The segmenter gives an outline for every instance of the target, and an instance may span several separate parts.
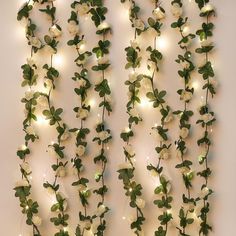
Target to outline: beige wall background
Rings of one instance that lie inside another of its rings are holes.
[[[235,93],[236,83],[235,77],[236,31],[235,27],[236,17],[236,2],[232,0],[214,0],[213,2],[217,9],[215,36],[216,47],[215,54],[211,57],[215,64],[216,74],[220,85],[217,96],[212,104],[217,116],[218,122],[213,131],[214,145],[211,157],[210,164],[214,172],[210,183],[215,191],[212,201],[211,220],[214,226],[214,232],[210,235],[219,236],[232,236],[236,234],[235,226],[236,212],[235,198],[236,192],[235,182],[236,178],[235,168],[236,164],[236,127],[235,123],[236,111],[236,97]],[[19,163],[15,154],[17,147],[22,144],[23,138],[22,128],[23,112],[23,105],[19,102],[25,91],[20,87],[21,79],[21,66],[30,53],[24,37],[24,31],[16,19],[16,14],[23,1],[19,0],[8,1],[0,0],[0,73],[0,106],[1,110],[0,123],[0,187],[0,215],[1,235],[14,236],[23,235],[30,235],[30,229],[24,223],[25,219],[21,214],[18,202],[13,193],[14,182],[19,178]],[[126,96],[126,89],[124,85],[128,72],[124,70],[125,58],[124,48],[133,36],[133,31],[130,27],[127,12],[118,0],[109,0],[104,1],[109,9],[107,20],[113,27],[113,33],[111,53],[112,69],[108,76],[112,86],[114,101],[114,112],[109,119],[109,123],[114,139],[109,151],[109,162],[106,180],[109,187],[109,193],[107,197],[107,205],[112,209],[107,216],[108,223],[107,236],[132,235],[128,221],[122,219],[123,215],[128,219],[133,213],[128,206],[128,200],[125,198],[121,183],[117,178],[116,166],[123,161],[122,142],[119,137],[120,131],[127,125],[127,117],[125,112]],[[137,154],[137,178],[142,184],[144,188],[144,197],[148,203],[145,212],[147,220],[145,224],[145,235],[151,236],[157,224],[158,209],[153,207],[153,190],[156,180],[149,176],[145,166],[148,162],[147,157],[155,163],[155,155],[154,151],[155,141],[149,134],[151,126],[158,121],[159,117],[150,107],[139,107],[145,121],[137,129],[134,143]],[[57,66],[61,73],[58,91],[52,96],[56,106],[64,107],[64,119],[71,127],[75,127],[77,123],[72,110],[76,103],[76,97],[73,92],[74,84],[71,78],[76,68],[72,63],[75,55],[73,50],[67,47],[66,43],[69,38],[66,28],[66,22],[70,12],[70,1],[56,0],[59,22],[65,31],[59,49],[59,62]],[[43,224],[42,231],[44,236],[53,235],[54,229],[49,221],[51,200],[41,185],[45,179],[53,178],[50,166],[53,161],[46,152],[46,146],[55,138],[55,133],[52,128],[42,125],[37,127],[41,139],[33,147],[33,153],[30,161],[33,171],[33,195],[40,203],[40,213],[43,218]],[[162,49],[165,59],[161,73],[160,87],[165,87],[168,92],[168,102],[175,109],[181,106],[176,91],[182,84],[176,75],[178,67],[174,61],[179,51],[177,46],[178,34],[170,26],[173,19],[170,13],[170,0],[163,3],[168,15],[163,30],[163,39],[167,45]],[[63,191],[70,200],[70,227],[72,231],[78,219],[79,202],[75,191],[70,185],[74,177],[70,174],[61,181]],[[173,181],[173,193],[176,197],[173,213],[177,215],[177,210],[183,188],[181,178],[174,167],[177,161],[174,155],[166,166],[166,172]],[[190,17],[190,27],[195,31],[201,24],[195,4],[185,0],[186,4],[186,12]],[[192,148],[191,156],[198,170],[197,157],[200,151],[196,144],[196,140],[200,134],[200,130],[194,125],[190,144]],[[97,39],[94,35],[93,24],[87,19],[82,25],[87,34],[89,45],[95,45]],[[91,144],[90,159],[85,160],[88,168],[86,173],[92,176],[96,170],[92,160],[96,152],[96,145]],[[151,1],[137,0],[143,10],[143,17],[146,18],[151,12]],[[196,93],[192,103],[192,107],[195,111],[201,100],[202,93],[200,88]],[[88,121],[89,127],[93,127],[99,113],[95,103],[92,116]],[[177,120],[170,126],[172,141],[177,138]],[[47,27],[47,23],[40,14],[35,22],[43,28]],[[193,193],[197,195],[201,183],[197,177],[194,183]],[[73,150],[72,140],[67,146],[66,152],[69,160]],[[146,35],[140,42],[144,47],[150,41],[150,36]],[[198,235],[196,225],[191,230],[192,236]],[[171,236],[177,236],[176,230],[172,230]],[[90,95],[96,100],[96,96],[94,93]],[[94,132],[89,137],[90,144]],[[193,79],[198,80],[197,73]],[[145,72],[142,67],[139,72]],[[193,123],[198,118],[194,116]],[[96,202],[95,198],[90,200]]]

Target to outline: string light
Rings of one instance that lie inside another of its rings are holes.
[[[125,130],[126,133],[130,132],[132,130],[128,127],[126,127]]]
[[[121,218],[124,220],[126,220],[126,217],[124,216]]]
[[[144,97],[143,98],[142,96],[141,101],[139,105],[143,108],[151,107],[151,102],[149,102],[148,98]]]
[[[186,25],[183,29],[183,33],[186,34],[189,32],[189,27],[187,26]]]
[[[43,125],[48,124],[48,122],[45,118],[44,116],[38,116],[37,119],[36,123],[39,125]]]
[[[170,214],[168,215],[172,214],[172,210],[170,209],[168,209],[167,212],[167,214]]]
[[[165,37],[161,36],[161,38],[160,36],[156,42],[156,46],[159,50],[163,50],[167,49],[168,43],[167,39]]]
[[[54,56],[53,61],[56,67],[59,67],[63,65],[64,63],[63,64],[64,60],[62,56],[62,55],[57,54],[55,55]]]
[[[22,150],[26,150],[27,148],[27,146],[26,145],[22,145],[21,148]]]
[[[199,83],[196,81],[195,80],[192,84],[192,87],[196,90],[200,89],[199,88]]]
[[[90,99],[89,101],[89,105],[92,107],[93,107],[97,104],[96,103],[95,99]]]

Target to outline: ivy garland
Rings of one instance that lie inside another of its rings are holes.
[[[174,114],[179,117],[179,135],[178,139],[175,143],[176,146],[177,156],[180,160],[180,163],[176,165],[176,168],[180,170],[183,180],[186,191],[182,196],[182,205],[179,211],[180,226],[176,228],[179,230],[179,234],[184,236],[188,235],[186,232],[187,227],[194,222],[194,218],[191,217],[191,213],[193,213],[196,205],[195,199],[191,195],[192,182],[194,175],[194,173],[191,168],[193,164],[192,161],[186,158],[186,153],[188,149],[186,140],[189,136],[191,128],[191,124],[190,120],[194,113],[188,107],[193,95],[194,89],[191,84],[191,73],[194,71],[195,67],[191,59],[192,55],[189,49],[192,41],[195,37],[195,35],[187,32],[188,18],[183,16],[183,0],[175,0],[171,2],[172,6],[172,14],[177,20],[171,24],[171,28],[177,29],[182,39],[178,43],[179,47],[183,50],[183,54],[178,55],[178,59],[176,61],[181,67],[178,73],[184,84],[184,88],[177,91],[180,96],[180,100],[183,101],[183,109],[175,111]]]
[[[108,144],[110,143],[112,138],[111,131],[107,126],[106,121],[106,114],[109,116],[112,111],[111,98],[111,91],[109,83],[106,77],[106,71],[110,69],[109,53],[110,41],[106,37],[111,33],[111,29],[110,25],[106,21],[106,14],[108,10],[104,5],[103,0],[88,0],[90,7],[89,12],[92,20],[96,28],[96,34],[101,37],[97,45],[91,50],[95,56],[97,60],[97,65],[92,66],[92,70],[100,74],[98,80],[95,85],[95,90],[98,94],[101,99],[99,106],[101,109],[101,119],[96,126],[96,135],[93,140],[95,143],[96,141],[100,148],[99,154],[94,158],[94,163],[98,166],[100,170],[95,174],[95,179],[97,183],[100,183],[100,187],[99,187],[92,192],[96,194],[101,197],[97,205],[97,209],[93,218],[100,221],[94,225],[97,225],[94,234],[99,236],[103,236],[105,232],[106,228],[106,221],[105,216],[109,209],[105,203],[105,196],[108,191],[108,188],[105,183],[105,177],[107,164],[108,160],[106,152],[109,148]],[[81,0],[81,4],[85,1]]]
[[[80,34],[80,29],[79,25],[78,14],[85,14],[89,11],[89,7],[86,3],[82,5],[74,1],[71,6],[72,9],[70,18],[68,20],[68,30],[71,35],[74,38],[68,41],[68,45],[74,47],[77,53],[77,58],[74,60],[79,69],[79,72],[75,72],[72,79],[76,82],[77,86],[74,90],[80,100],[80,106],[74,108],[74,112],[76,113],[76,117],[80,119],[80,128],[76,128],[69,130],[76,134],[76,156],[72,160],[73,166],[78,181],[73,182],[72,185],[78,189],[79,193],[80,200],[83,207],[83,212],[80,210],[79,215],[80,222],[77,226],[75,236],[81,236],[91,229],[92,218],[88,215],[87,210],[89,203],[88,199],[92,193],[88,187],[89,179],[82,175],[85,168],[83,161],[88,143],[86,140],[87,136],[90,132],[90,129],[85,127],[86,120],[89,115],[91,107],[88,104],[88,92],[91,87],[91,83],[88,77],[88,69],[86,68],[86,64],[88,60],[92,53],[84,49],[85,45],[84,39],[84,35]]]
[[[30,176],[32,173],[30,166],[27,160],[31,152],[30,147],[31,143],[34,143],[39,137],[36,133],[33,126],[33,122],[37,120],[36,114],[36,110],[37,100],[39,96],[39,93],[34,91],[33,88],[37,83],[38,78],[36,61],[35,63],[33,57],[42,47],[41,41],[36,37],[36,33],[37,27],[30,17],[30,15],[34,7],[35,2],[27,1],[21,8],[18,12],[17,17],[17,21],[24,21],[25,27],[26,38],[31,48],[30,58],[28,58],[26,64],[22,65],[23,75],[22,87],[28,86],[28,90],[25,94],[25,97],[21,101],[25,107],[25,118],[23,122],[23,130],[25,133],[24,140],[25,138],[25,144],[20,147],[17,152],[17,156],[23,161],[20,165],[20,170],[22,177],[22,179],[16,183],[15,189],[15,196],[19,198],[21,209],[22,207],[22,213],[27,216],[26,223],[32,227],[33,235],[36,236],[41,236],[40,232],[39,227],[42,221],[38,215],[39,209],[38,211],[39,206],[38,202],[34,200],[31,195],[32,187],[30,180]]]
[[[211,168],[209,166],[209,161],[210,149],[212,142],[210,136],[211,128],[216,120],[214,114],[214,113],[211,109],[209,102],[210,97],[213,98],[216,93],[216,81],[214,78],[215,75],[212,63],[209,58],[210,54],[214,48],[212,40],[214,25],[210,20],[215,14],[215,10],[213,6],[209,2],[209,0],[195,0],[200,10],[200,16],[205,20],[202,24],[202,26],[196,33],[200,40],[200,47],[196,49],[196,52],[204,58],[203,64],[198,67],[198,73],[202,76],[204,84],[202,88],[205,92],[205,102],[199,109],[200,118],[197,122],[204,130],[203,136],[197,141],[198,145],[204,149],[203,154],[199,156],[199,163],[204,169],[196,174],[203,178],[204,182],[201,187],[201,193],[197,200],[201,208],[199,217],[201,221],[200,226],[199,235],[208,235],[212,228],[208,221],[208,215],[210,210],[210,206],[209,197],[213,194],[213,190],[209,186],[208,182],[212,172]]]
[[[52,93],[56,88],[56,83],[59,78],[59,73],[57,69],[53,66],[53,60],[54,56],[57,52],[57,48],[59,41],[59,39],[62,33],[61,27],[57,24],[56,15],[56,8],[53,1],[48,0],[44,0],[40,2],[44,8],[39,9],[40,12],[45,13],[47,17],[50,21],[51,25],[49,29],[49,34],[44,36],[44,43],[43,47],[46,52],[50,55],[50,62],[48,65],[47,63],[42,66],[45,71],[44,82],[45,92],[40,93],[43,107],[44,105],[43,115],[45,119],[49,121],[50,126],[54,126],[58,134],[57,138],[57,142],[52,142],[48,147],[48,152],[56,159],[56,163],[51,166],[55,176],[53,182],[46,181],[43,185],[49,193],[56,197],[51,207],[51,211],[55,215],[49,219],[57,228],[57,232],[53,235],[58,236],[68,236],[69,234],[67,229],[69,216],[66,212],[67,208],[67,200],[60,191],[60,186],[57,180],[66,176],[66,167],[69,161],[64,161],[65,157],[64,151],[65,147],[62,143],[70,137],[69,131],[65,123],[63,123],[61,116],[63,112],[63,108],[56,108],[52,105],[52,101],[51,97]]]
[[[154,234],[157,236],[164,236],[168,234],[168,226],[170,221],[172,220],[171,205],[173,198],[170,193],[171,187],[170,181],[166,175],[164,175],[164,167],[162,164],[162,160],[167,160],[170,156],[170,149],[171,145],[169,141],[167,123],[172,122],[173,116],[170,108],[165,101],[166,91],[157,89],[155,86],[154,80],[157,76],[160,69],[160,64],[163,58],[162,54],[156,47],[156,45],[158,38],[161,34],[161,29],[163,25],[162,21],[165,17],[165,10],[161,5],[161,1],[155,0],[154,3],[153,17],[149,17],[148,20],[149,28],[155,33],[154,42],[154,47],[150,46],[146,49],[149,54],[148,63],[147,67],[151,75],[144,75],[151,85],[151,89],[146,95],[149,100],[152,104],[154,109],[156,109],[160,112],[161,118],[161,124],[156,123],[156,125],[152,128],[158,136],[160,140],[159,145],[155,149],[158,155],[158,161],[157,165],[150,164],[146,167],[151,173],[155,177],[159,177],[159,185],[155,188],[154,193],[158,198],[153,202],[159,209],[163,211],[158,217],[160,225]]]
[[[126,53],[126,57],[127,63],[125,67],[127,69],[132,69],[132,71],[129,75],[129,79],[125,83],[126,86],[128,86],[128,102],[126,106],[127,108],[127,113],[129,117],[128,122],[129,124],[126,130],[121,133],[121,137],[126,145],[123,147],[125,156],[125,162],[119,166],[119,177],[123,182],[124,188],[126,192],[125,194],[129,197],[130,201],[130,207],[136,209],[136,219],[134,219],[130,226],[134,233],[139,236],[143,234],[142,226],[145,220],[143,212],[143,208],[145,207],[145,200],[141,199],[142,193],[142,188],[141,184],[137,183],[134,178],[135,168],[135,151],[134,151],[131,143],[131,139],[134,135],[133,127],[139,124],[142,120],[137,110],[136,105],[141,102],[139,96],[140,89],[141,85],[142,75],[137,73],[136,69],[140,67],[142,58],[140,55],[141,50],[137,41],[137,35],[141,35],[147,29],[144,23],[138,16],[140,9],[137,5],[134,0],[128,0],[130,7],[130,20],[135,31],[134,34],[134,39],[130,41],[130,45],[125,49]],[[125,0],[121,0],[122,4],[126,2]]]

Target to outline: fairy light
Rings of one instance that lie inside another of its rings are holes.
[[[160,50],[164,50],[167,49],[168,45],[168,42],[166,38],[162,36],[160,37],[159,37],[156,43],[156,47]]]
[[[196,81],[195,80],[192,84],[192,87],[196,90],[200,89],[199,88],[199,83]]]
[[[132,192],[134,190],[131,188],[129,188],[129,192]]]
[[[48,122],[45,118],[44,116],[38,116],[37,119],[36,123],[39,125],[43,125],[48,124]]]
[[[62,66],[64,61],[64,60],[62,56],[62,55],[57,54],[53,56],[55,57],[53,58],[55,66],[58,67]]]
[[[143,108],[151,107],[151,102],[149,102],[148,98],[144,97],[143,98],[142,96],[141,101],[139,105]]]
[[[188,26],[184,26],[183,31],[184,34],[187,34],[189,31],[189,27]]]
[[[89,101],[89,105],[92,107],[93,107],[97,104],[96,103],[95,99],[90,99]]]
[[[158,127],[158,124],[156,123],[155,122],[154,127]]]
[[[22,150],[26,150],[27,148],[27,146],[26,145],[22,145],[21,148]]]
[[[172,210],[170,209],[168,209],[167,212],[168,215],[172,214]]]
[[[124,216],[121,218],[124,220],[126,220],[126,217]]]
[[[86,46],[85,41],[81,41],[78,46],[79,53],[82,54],[86,51]]]
[[[126,127],[125,130],[126,133],[130,132],[132,130],[128,127]]]

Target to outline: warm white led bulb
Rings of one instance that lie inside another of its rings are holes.
[[[39,125],[42,125],[47,124],[47,121],[44,116],[38,116],[37,119],[36,123]]]
[[[192,87],[196,90],[200,89],[199,88],[199,83],[196,81],[195,80],[192,84]]]
[[[168,39],[167,41],[166,37],[162,36],[158,38],[156,42],[156,47],[160,50],[162,51],[163,50],[167,49],[168,45]]]
[[[58,54],[56,54],[55,56],[54,54],[53,61],[56,67],[59,67],[63,65],[63,60],[64,62],[62,55]]]
[[[142,96],[140,105],[142,108],[146,108],[151,107],[151,101],[150,103],[147,97],[143,97]]]

